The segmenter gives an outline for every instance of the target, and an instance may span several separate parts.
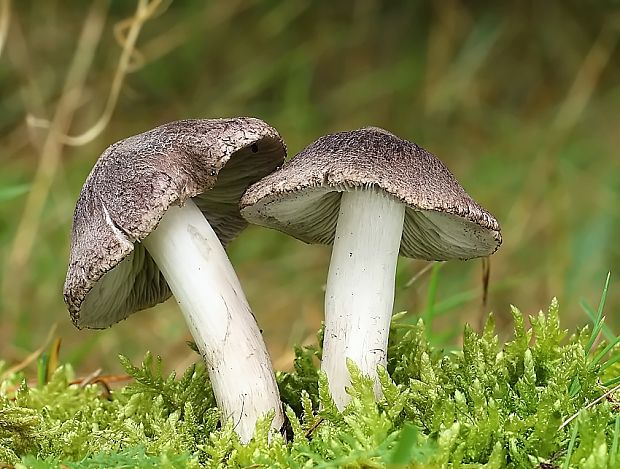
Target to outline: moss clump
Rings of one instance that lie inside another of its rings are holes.
[[[618,353],[615,337],[594,347],[593,335],[602,329],[596,322],[592,333],[586,328],[568,336],[559,326],[558,306],[555,300],[547,312],[530,318],[531,327],[526,327],[522,314],[514,308],[515,333],[512,341],[500,345],[491,316],[481,335],[465,327],[462,350],[447,353],[430,345],[421,321],[410,325],[400,316],[393,323],[387,370],[379,370],[384,398],[375,403],[371,382],[350,363],[352,403],[340,414],[328,395],[325,377],[317,370],[319,347],[296,348],[295,371],[277,375],[288,418],[287,435],[268,439],[269,419],[259,422],[254,439],[246,446],[239,444],[231,422],[221,425],[203,365],[191,366],[180,379],[162,376],[160,360],[147,355],[140,368],[122,358],[123,364],[135,381],[105,398],[97,385],[69,385],[74,375],[70,366],[60,366],[45,385],[29,388],[21,375],[6,376],[0,385],[0,462],[31,467],[67,466],[71,468],[94,467],[398,467],[568,467],[591,468],[619,467],[620,418],[611,393],[600,399],[616,381]]]

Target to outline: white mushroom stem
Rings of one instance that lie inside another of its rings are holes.
[[[342,194],[325,295],[325,327],[322,363],[321,367],[326,373],[331,394],[338,408],[342,410],[351,399],[344,389],[350,384],[350,376],[346,364],[347,358],[352,359],[364,374],[374,379],[376,396],[380,396],[381,392],[376,370],[378,365],[386,366],[387,345],[394,298],[395,275],[404,219],[404,205],[381,192],[360,189]]]
[[[248,442],[253,436],[257,419],[270,411],[275,411],[272,428],[279,431],[283,423],[282,407],[270,359],[259,329],[235,272],[218,238],[204,216],[192,201],[188,200],[183,207],[170,207],[155,230],[143,242],[164,276],[185,318],[194,339],[207,365],[210,379],[218,406],[225,419],[232,419],[241,441]]]

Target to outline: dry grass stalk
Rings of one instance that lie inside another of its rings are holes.
[[[554,119],[545,134],[545,142],[530,166],[530,174],[522,188],[521,195],[514,195],[515,203],[508,213],[504,226],[506,230],[510,230],[511,235],[508,241],[511,245],[518,245],[523,243],[523,239],[527,232],[532,232],[532,219],[537,213],[536,207],[542,205],[539,197],[544,197],[547,193],[541,194],[539,189],[546,188],[545,182],[549,179],[550,173],[556,166],[556,160],[553,156],[577,124],[585,111],[598,85],[600,79],[609,62],[620,37],[617,16],[610,16],[602,26],[597,37],[586,55],[564,100],[560,105]]]
[[[123,83],[127,74],[136,70],[143,65],[143,60],[136,48],[136,43],[143,25],[156,14],[156,13],[163,0],[140,0],[134,17],[126,19],[116,24],[114,30],[115,37],[123,49],[112,83],[104,111],[96,123],[83,133],[75,136],[63,135],[60,140],[66,145],[73,146],[79,146],[87,144],[99,136],[108,125],[114,112]],[[132,63],[133,56],[137,63]]]
[[[84,145],[98,136],[108,124],[114,110],[125,77],[130,67],[130,62],[141,29],[144,23],[155,14],[162,0],[139,0],[135,15],[117,25],[117,37],[121,37],[121,45],[123,49],[103,114],[97,122],[83,134],[72,137],[67,135],[72,123],[75,113],[81,102],[85,80],[91,68],[95,53],[100,41],[107,14],[107,2],[100,1],[93,3],[85,20],[75,53],[71,63],[51,121],[30,119],[36,126],[48,128],[45,138],[39,154],[39,161],[28,198],[14,238],[13,244],[6,265],[7,272],[3,286],[6,310],[15,314],[19,313],[23,283],[36,238],[42,212],[59,166],[65,145]],[[126,36],[122,33],[127,30]]]
[[[11,10],[11,5],[10,0],[0,0],[0,55],[1,57],[8,33],[10,24]]]
[[[101,2],[95,2],[91,7],[83,27],[74,56],[66,77],[61,95],[56,107],[53,119],[39,155],[39,161],[32,184],[7,262],[3,294],[9,310],[18,314],[25,271],[31,257],[31,253],[39,226],[40,217],[54,179],[62,155],[63,145],[59,139],[69,128],[80,99],[82,90],[103,30],[106,15],[105,4]]]

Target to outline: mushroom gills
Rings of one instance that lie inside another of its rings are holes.
[[[331,244],[334,239],[338,217],[340,200],[343,193],[369,191],[390,195],[376,185],[363,185],[342,184],[334,186],[322,185],[288,194],[284,197],[273,194],[259,201],[253,206],[244,208],[242,212],[245,218],[254,223],[277,229],[308,243]],[[400,252],[407,257],[429,260],[467,259],[490,255],[497,249],[499,233],[489,230],[459,216],[439,211],[406,207],[404,229]]]
[[[77,326],[98,329],[106,328],[115,323],[125,319],[134,311],[143,309],[153,306],[169,297],[170,292],[157,266],[147,251],[139,244],[134,244],[134,249],[130,254],[112,269],[104,274],[87,294],[82,304]],[[110,312],[117,312],[112,318]]]
[[[405,221],[401,249],[403,255],[414,258],[428,260],[468,259],[490,255],[497,249],[497,241],[493,234],[493,232],[463,218],[452,214],[429,210],[417,210],[407,207],[405,215]]]
[[[234,235],[246,227],[247,222],[239,217],[239,200],[247,187],[273,171],[273,153],[280,151],[280,143],[270,139],[263,139],[257,143],[243,148],[234,153],[219,172],[217,181],[211,189],[193,198],[194,202],[200,209],[224,246],[236,236]]]

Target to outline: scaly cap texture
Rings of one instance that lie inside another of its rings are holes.
[[[430,260],[465,259],[493,254],[501,243],[500,226],[496,219],[469,196],[442,162],[428,151],[383,129],[369,127],[362,129],[338,133],[321,137],[304,149],[281,168],[248,188],[241,200],[241,214],[250,222],[280,230],[308,243],[332,244],[334,238],[341,192],[366,189],[381,191],[407,205],[400,253],[405,256]]]
[[[253,118],[232,118],[226,119],[186,120],[172,122],[113,144],[103,152],[84,184],[74,211],[70,259],[64,287],[64,298],[76,327],[103,328],[125,318],[134,311],[150,307],[167,299],[171,294],[167,284],[152,258],[139,242],[153,231],[170,205],[182,205],[187,198],[193,198],[224,245],[241,231],[247,224],[239,214],[239,199],[246,188],[281,165],[286,155],[286,148],[278,132],[261,120]]]

